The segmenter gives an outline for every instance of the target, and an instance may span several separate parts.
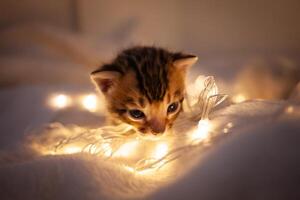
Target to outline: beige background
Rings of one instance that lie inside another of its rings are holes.
[[[0,28],[26,22],[40,22],[99,37],[109,37],[119,41],[122,45],[130,43],[147,44],[157,44],[173,48],[186,49],[203,53],[234,52],[275,50],[294,50],[300,48],[300,28],[299,24],[300,16],[300,0],[254,0],[250,1],[230,0],[225,1],[211,0],[203,0],[199,1],[191,0],[181,0],[166,1],[156,0],[152,1],[132,0],[45,0],[25,0],[21,1],[1,0],[0,5]]]

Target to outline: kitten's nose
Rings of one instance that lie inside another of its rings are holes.
[[[149,122],[151,130],[151,132],[155,135],[160,133],[164,133],[165,129],[165,121],[157,119],[158,118],[154,118],[149,121]]]

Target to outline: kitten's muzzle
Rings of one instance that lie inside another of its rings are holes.
[[[153,120],[152,118],[149,122],[149,126],[151,130],[151,133],[155,135],[164,133],[166,128],[166,124],[164,120],[160,120],[155,118]]]

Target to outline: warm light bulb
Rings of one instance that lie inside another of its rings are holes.
[[[124,144],[116,151],[114,155],[116,156],[127,157],[129,156],[135,151],[138,144],[138,141],[134,140],[136,141],[132,141]]]
[[[156,159],[160,159],[165,156],[168,152],[168,145],[165,143],[161,143],[157,145],[153,154],[153,157]]]
[[[66,154],[72,154],[81,152],[82,148],[75,146],[68,146],[70,147],[66,147],[63,149],[63,153]]]
[[[234,103],[240,103],[245,101],[246,99],[246,97],[244,95],[240,94],[237,95],[232,98],[232,99]]]
[[[294,107],[292,106],[288,106],[285,111],[287,112],[285,113],[293,113],[294,111]]]
[[[87,95],[83,97],[82,103],[83,107],[91,112],[93,112],[97,110],[97,99],[96,95],[92,94],[88,95]]]
[[[67,107],[70,103],[71,101],[69,97],[63,94],[58,94],[60,95],[57,95],[52,98],[50,103],[52,106],[53,107],[60,109]]]
[[[233,123],[231,122],[230,122],[226,125],[228,128],[232,128],[233,127]]]
[[[207,119],[203,120],[201,120],[198,122],[198,126],[196,131],[191,135],[193,136],[191,136],[193,140],[201,140],[201,141],[208,138],[211,127],[210,121]]]

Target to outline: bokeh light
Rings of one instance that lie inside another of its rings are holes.
[[[116,151],[114,155],[117,156],[123,157],[127,157],[134,153],[136,149],[136,148],[138,145],[139,144],[137,140],[135,140],[124,144]]]
[[[198,126],[196,130],[197,131],[194,131],[191,135],[191,137],[193,140],[197,140],[201,141],[207,139],[209,135],[209,133],[211,129],[211,125],[209,120],[207,119],[203,120],[201,120],[198,122]]]
[[[287,112],[285,113],[293,113],[294,111],[294,107],[292,106],[288,106],[285,111]]]
[[[168,144],[166,143],[161,143],[157,145],[154,151],[153,156],[155,159],[160,159],[165,156],[168,152]]]
[[[243,102],[247,100],[245,96],[242,94],[238,94],[234,96],[233,95],[232,101],[235,103],[239,103]]]
[[[91,112],[95,112],[97,109],[98,99],[97,101],[97,96],[93,94],[91,94],[84,96],[82,99],[82,105],[83,107]]]
[[[82,147],[76,146],[68,146],[63,149],[63,154],[71,154],[80,153],[82,151]]]
[[[59,94],[57,95],[56,95],[50,98],[50,104],[53,108],[60,109],[64,108],[70,105],[71,103],[71,98],[64,94]]]

